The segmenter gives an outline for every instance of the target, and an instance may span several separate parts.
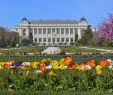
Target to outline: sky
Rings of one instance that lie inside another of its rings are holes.
[[[44,19],[69,19],[80,20],[80,18],[85,17],[87,19],[88,23],[94,27],[98,27],[98,26],[103,19],[103,18],[107,18],[108,14],[109,13],[113,13],[113,0],[0,0],[0,26],[6,27],[6,28],[10,29],[14,26],[19,25],[20,22],[23,17],[25,17],[29,19],[29,20]]]

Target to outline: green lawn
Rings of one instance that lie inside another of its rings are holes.
[[[113,93],[111,92],[104,92],[100,91],[90,92],[82,92],[68,91],[56,91],[58,92],[54,91],[37,91],[33,92],[29,91],[15,91],[13,92],[0,92],[0,95],[113,95]]]
[[[29,46],[21,49],[9,50],[4,50],[0,49],[0,52],[5,52],[3,53],[11,52],[9,53],[22,52],[27,52],[25,53],[32,52],[34,50],[36,50],[40,52],[41,51],[46,48],[48,48],[44,46],[40,46],[34,47]],[[99,52],[101,51],[89,49],[84,49],[74,46],[60,46],[61,49],[65,52],[73,53],[76,52]]]
[[[38,61],[44,58],[48,58],[59,59],[63,57],[59,56],[54,57],[56,56],[44,57],[20,57],[22,58],[14,57],[4,57],[0,56],[0,61],[13,61],[11,60],[16,61],[30,61],[28,62],[34,61]],[[41,52],[41,50],[46,49],[44,48],[48,48],[43,46],[44,47],[40,46],[36,47],[27,46],[29,47],[25,47],[21,49],[9,50],[1,50],[0,48],[0,52],[7,54],[6,55],[10,53],[15,53],[19,52],[24,53],[24,52],[28,53],[35,52],[33,53]],[[101,51],[89,49],[85,49],[74,46],[61,46],[60,48],[65,52],[73,53],[80,52],[99,52]],[[81,60],[79,61],[85,61],[89,59],[92,59],[90,58],[76,58],[71,55],[75,61]],[[98,60],[96,61],[103,59],[101,58],[94,58],[96,60]]]
[[[60,60],[61,58],[65,58],[64,57],[60,55],[55,55],[57,56],[46,56],[42,57],[38,56],[34,57],[1,57],[0,55],[0,60],[1,62],[12,61],[19,61],[28,62],[39,61],[43,59],[48,59],[49,58],[57,60]],[[94,56],[89,57],[91,56],[87,57],[85,57],[73,56],[71,55],[71,56],[75,62],[78,61],[85,62],[90,59],[93,59],[97,61],[95,62],[98,62],[103,59],[105,58],[109,58],[110,57],[105,56],[107,57],[95,57],[94,59]],[[110,58],[111,59],[113,60],[113,57]]]

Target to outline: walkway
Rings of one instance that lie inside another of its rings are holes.
[[[79,48],[90,49],[97,50],[110,53],[112,52],[113,54],[113,50],[105,49],[94,48],[86,47],[81,47]]]

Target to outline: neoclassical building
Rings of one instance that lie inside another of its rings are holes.
[[[83,30],[87,29],[88,25],[88,23],[86,19],[85,18],[81,18],[79,21],[73,20],[60,20],[56,19],[44,20],[33,20],[29,21],[29,20],[25,18],[24,17],[21,21],[20,25],[16,26],[13,29],[12,27],[12,31],[19,33],[19,37],[20,36],[23,38],[29,38],[29,34],[32,33],[33,37],[33,41],[38,45],[42,46],[43,45],[47,46],[60,45],[69,45],[75,43],[75,38],[78,33],[78,39],[81,39],[83,34]]]

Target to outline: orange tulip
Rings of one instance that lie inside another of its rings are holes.
[[[76,64],[72,63],[67,66],[71,69],[74,69],[76,66]]]
[[[10,65],[8,64],[4,64],[3,67],[6,68],[10,67]]]
[[[107,59],[100,61],[100,65],[103,67],[105,67],[109,65],[109,61],[108,63]]]
[[[95,67],[96,65],[95,60],[90,60],[85,64],[92,66],[90,67]]]
[[[46,67],[47,66],[43,63],[41,63],[39,64],[39,68],[43,73],[45,71]]]
[[[82,64],[78,65],[80,66],[80,70],[84,71],[85,69],[85,64],[80,63]]]
[[[73,61],[74,60],[70,57],[66,57],[64,60],[64,64],[67,65],[71,64]]]

